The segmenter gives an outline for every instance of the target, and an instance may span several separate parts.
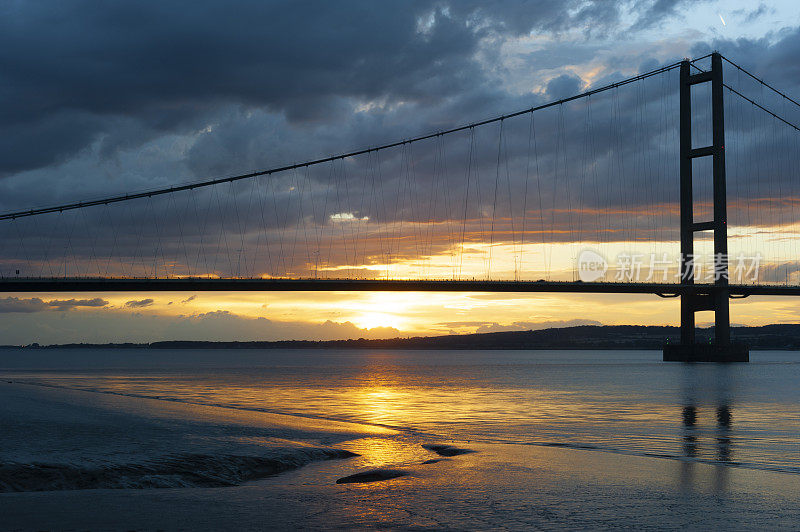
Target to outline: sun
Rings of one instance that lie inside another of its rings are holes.
[[[353,318],[353,323],[360,328],[371,329],[381,327],[390,327],[400,329],[404,320],[396,315],[387,313],[375,312],[366,312]]]

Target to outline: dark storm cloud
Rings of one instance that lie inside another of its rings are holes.
[[[335,112],[338,97],[372,98],[379,96],[425,99],[436,98],[437,93],[450,92],[477,71],[468,64],[481,33],[459,20],[442,15],[433,3],[319,2],[153,2],[139,3],[78,1],[66,3],[44,2],[6,3],[0,18],[1,129],[23,133],[3,136],[0,171],[6,173],[43,166],[65,158],[101,135],[109,134],[108,144],[124,143],[129,131],[110,132],[111,117],[119,115],[136,117],[150,134],[195,126],[219,104],[233,102],[248,106],[264,106],[283,111],[291,121],[320,120]],[[431,19],[428,33],[418,34],[418,18],[428,12]]]
[[[382,99],[432,103],[482,85],[486,78],[474,55],[487,36],[519,35],[529,32],[559,32],[578,27],[604,31],[617,27],[620,7],[610,2],[577,0],[485,3],[469,1],[359,1],[185,2],[8,2],[0,10],[0,176],[61,162],[97,140],[106,154],[121,146],[134,146],[164,133],[202,129],[220,108],[232,104],[281,112],[290,123],[337,121],[351,112],[350,100]],[[638,7],[660,13],[666,10],[661,0]]]
[[[417,17],[431,5],[363,2],[338,3],[326,2],[169,2],[125,3],[119,2],[6,3],[0,25],[0,63],[2,67],[2,128],[31,127],[17,145],[3,144],[3,173],[46,165],[71,154],[101,134],[112,134],[106,142],[124,142],[108,129],[110,116],[135,116],[152,135],[198,125],[218,104],[234,102],[247,106],[265,106],[285,112],[291,121],[318,120],[331,113],[339,97],[371,98],[379,95],[425,98],[458,82],[465,59],[473,53],[478,36],[461,22],[434,14],[434,23],[425,38],[417,36]],[[420,90],[418,80],[434,78],[444,84]],[[67,135],[65,113],[82,118]],[[38,161],[31,152],[36,145],[40,151]]]
[[[183,149],[183,173],[139,177],[134,169],[123,182],[90,165],[60,166],[58,174],[41,171],[37,187],[12,177],[0,199],[5,210],[105,195],[182,181],[248,171],[387,142],[526,107],[627,77],[612,71],[589,83],[574,73],[554,73],[542,93],[514,93],[491,75],[504,40],[533,31],[551,37],[566,31],[623,32],[618,3],[566,1],[558,2],[428,2],[288,2],[216,4],[206,3],[18,3],[5,5],[0,29],[0,175],[76,159],[94,149],[100,161],[111,161],[126,149],[140,157]],[[676,128],[675,73],[539,113],[535,117],[535,158],[531,160],[528,118],[505,121],[500,151],[499,124],[429,142],[348,161],[197,191],[20,221],[0,228],[19,264],[6,263],[2,273],[21,269],[24,275],[65,275],[75,273],[141,275],[229,274],[308,274],[310,264],[357,265],[445,252],[451,244],[484,242],[491,223],[497,242],[519,242],[519,212],[529,209],[527,243],[544,235],[549,242],[643,240],[669,237],[676,224],[676,140],[668,133]],[[758,72],[780,72],[776,83],[790,90],[799,86],[796,74],[797,30],[789,30],[776,42],[746,40],[697,45],[697,56],[715,47]],[[789,175],[769,166],[770,154],[763,147],[764,124],[728,119],[743,153],[775,183]],[[558,43],[524,56],[526,69],[552,69],[588,61],[596,51],[592,46]],[[650,27],[677,13],[683,2],[657,1],[629,3],[637,27]],[[442,237],[436,245],[421,243],[422,224],[433,221],[443,224],[424,233]],[[637,57],[640,71],[660,66],[656,58]],[[750,174],[730,170],[730,183],[746,182]],[[371,223],[332,221],[338,213]],[[170,134],[191,140],[174,149]],[[383,224],[383,234],[369,232],[374,224]],[[608,64],[626,64],[624,58],[611,57]],[[528,180],[531,197],[520,194]]]

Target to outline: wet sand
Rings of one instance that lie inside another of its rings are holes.
[[[200,530],[285,528],[516,529],[634,528],[729,529],[796,529],[800,523],[800,484],[795,474],[589,450],[522,445],[438,441],[350,424],[325,423],[288,416],[241,414],[223,409],[72,391],[16,388],[12,394],[4,386],[5,414],[14,413],[10,398],[16,395],[18,404],[33,409],[26,401],[41,404],[43,410],[61,405],[57,415],[63,417],[78,407],[96,423],[107,423],[100,414],[113,416],[116,424],[129,419],[132,427],[141,427],[151,419],[169,419],[173,425],[192,419],[198,425],[260,426],[264,431],[278,430],[282,436],[318,434],[321,439],[336,440],[336,447],[360,454],[356,458],[311,463],[301,468],[238,486],[219,488],[119,489],[73,490],[0,494],[0,528],[9,530],[120,529]],[[372,482],[336,484],[340,478],[377,469],[402,470],[406,475]],[[443,444],[474,451],[431,462],[443,457],[423,444]],[[89,401],[95,410],[86,410]]]
[[[96,490],[0,494],[4,529],[192,529],[337,528],[531,529],[593,528],[602,529],[629,527],[640,529],[796,529],[800,520],[800,496],[795,475],[641,457],[615,455],[602,452],[509,445],[478,446],[479,452],[453,460],[411,468],[410,475],[366,484],[336,484],[336,479],[359,468],[358,461],[319,463],[240,487],[145,490]]]

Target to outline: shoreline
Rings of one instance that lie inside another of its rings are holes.
[[[377,460],[386,466],[386,449],[348,461],[314,462],[295,470],[232,487],[204,488],[81,490],[0,494],[5,527],[27,529],[115,528],[208,530],[224,528],[255,530],[268,526],[286,528],[426,528],[449,529],[480,528],[524,529],[529,527],[606,529],[615,527],[707,529],[724,522],[737,529],[752,523],[752,514],[768,515],[771,529],[792,529],[800,504],[800,490],[795,481],[775,472],[740,470],[699,463],[683,463],[575,449],[528,447],[508,444],[472,445],[476,452],[429,463],[407,464],[419,449],[391,450],[405,475],[371,483],[337,483],[337,479],[356,472],[374,469]],[[354,450],[376,444],[368,437],[347,442]]]
[[[78,343],[43,345],[36,343],[20,346],[4,345],[0,349],[256,349],[398,349],[421,350],[567,350],[600,349],[629,350],[662,349],[665,343],[679,343],[679,327],[670,326],[603,325],[583,325],[569,327],[481,333],[399,337],[382,339],[305,340],[243,341],[170,340],[138,343]],[[800,350],[800,324],[774,324],[753,327],[735,326],[731,328],[733,335],[737,341],[746,343],[753,350]],[[697,328],[697,343],[709,342],[713,336],[713,327]]]
[[[342,442],[363,437],[384,437],[396,434],[394,430],[361,424],[220,407],[36,384],[1,382],[0,387],[0,422],[5,430],[0,436],[0,493],[74,490],[84,488],[156,488],[240,485],[248,481],[294,469],[315,461],[352,458],[354,454],[339,447]]]
[[[226,422],[236,421],[253,422],[249,414],[254,414],[263,417],[262,421],[273,427],[302,427],[306,429],[328,431],[347,431],[352,429],[351,435],[362,434],[352,439],[359,439],[366,436],[371,431],[370,436],[392,437],[402,435],[413,438],[423,448],[429,447],[435,442],[444,442],[457,445],[501,445],[561,449],[614,454],[615,455],[674,461],[686,463],[794,475],[800,474],[800,469],[788,469],[775,466],[736,461],[722,461],[697,457],[689,458],[685,456],[599,446],[574,442],[542,441],[497,441],[477,439],[463,440],[449,440],[439,435],[412,428],[378,423],[372,423],[329,416],[282,412],[264,409],[197,402],[113,391],[84,389],[45,383],[17,381],[5,381],[0,384],[37,387],[63,391],[67,393],[93,394],[147,401],[152,401],[205,409],[219,409],[233,412],[231,417],[226,417]],[[301,446],[302,441],[292,442]],[[346,444],[350,439],[340,441]],[[350,450],[344,445],[344,450]]]
[[[230,361],[230,354],[207,356],[175,352],[171,366],[157,353],[103,353],[89,354],[75,368],[53,369],[51,361],[74,360],[73,356],[6,357],[25,365],[36,362],[50,377],[13,370],[1,372],[0,402],[0,462],[75,466],[67,472],[104,470],[108,476],[90,490],[74,483],[57,490],[0,493],[4,529],[262,529],[266,528],[495,529],[719,528],[756,529],[760,516],[768,516],[770,529],[792,529],[800,512],[800,485],[794,471],[746,466],[734,460],[758,461],[759,437],[778,437],[791,423],[764,433],[756,428],[771,414],[762,403],[778,390],[794,392],[794,378],[783,378],[783,388],[774,386],[775,376],[796,375],[797,361],[776,367],[792,355],[764,355],[768,365],[726,367],[651,365],[655,353],[643,351],[630,368],[578,355],[564,366],[557,352],[548,357],[486,354],[465,365],[449,366],[465,357],[316,355],[305,360],[297,355],[242,357],[224,379],[212,363]],[[491,394],[516,396],[518,387],[542,392],[504,399],[489,417],[468,418],[479,423],[459,425],[459,415],[492,408]],[[340,460],[309,460],[302,457],[322,447],[356,454]],[[475,375],[474,363],[497,368],[465,391],[461,379]],[[519,378],[518,360],[545,359]],[[620,432],[591,433],[594,422],[624,429]],[[264,410],[302,408],[318,417]],[[131,466],[144,469],[144,477],[124,479]],[[358,414],[376,424],[332,417]],[[623,419],[634,421],[641,431],[625,429]],[[577,420],[578,424],[554,429],[559,421]],[[628,393],[645,387],[644,400]],[[257,373],[253,361],[270,360]],[[796,465],[786,456],[773,465]],[[583,394],[566,400],[563,395],[576,390]],[[429,423],[416,415],[428,408]],[[619,386],[610,396],[604,382]],[[410,430],[403,424],[427,428],[426,432]],[[525,418],[544,420],[526,426]],[[445,365],[426,365],[436,358]]]

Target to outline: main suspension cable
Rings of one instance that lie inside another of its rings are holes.
[[[762,79],[756,76],[732,61],[723,55],[720,54],[721,58],[737,69],[753,79],[762,85],[768,88],[790,102],[800,107],[800,103],[774,87],[766,82]]]
[[[575,95],[522,110],[445,130],[427,134],[370,148],[366,148],[346,153],[289,165],[232,176],[136,193],[114,196],[105,198],[0,214],[0,220],[10,220],[25,217],[121,202],[189,190],[273,174],[295,169],[305,168],[400,146],[472,129],[481,126],[557,106],[639,81],[678,68],[682,62],[676,62],[636,76]],[[697,61],[707,58],[710,54],[693,60]]]

